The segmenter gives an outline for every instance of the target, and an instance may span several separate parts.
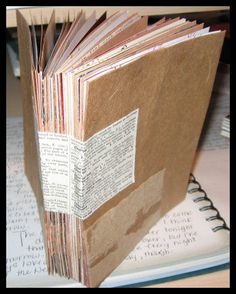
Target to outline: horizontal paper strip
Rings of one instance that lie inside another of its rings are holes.
[[[44,132],[38,132],[41,172],[41,177],[44,200],[45,210],[55,212],[59,212],[71,214],[83,219],[89,216],[103,204],[133,183],[135,182],[135,164],[136,142],[138,115],[138,108],[136,110],[95,134],[86,141],[83,142],[68,135]]]

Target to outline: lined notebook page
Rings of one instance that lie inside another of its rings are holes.
[[[22,118],[12,118],[7,121],[7,284],[12,287],[21,285],[28,286],[32,285],[43,286],[60,286],[72,284],[81,288],[81,284],[58,277],[48,276],[47,271],[43,244],[42,233],[35,198],[23,171],[23,141]],[[209,216],[209,211],[203,212],[199,211],[199,207],[206,205],[206,203],[197,204],[193,202],[192,196],[187,195],[186,200],[172,210],[157,224],[150,231],[125,260],[102,285],[112,284],[112,277],[116,277],[120,275],[124,276],[128,273],[141,270],[160,267],[162,265],[187,260],[188,258],[197,260],[199,255],[203,255],[210,256],[212,252],[222,250],[228,247],[229,241],[229,234],[227,230],[212,231],[212,228],[223,223],[218,221],[208,222],[204,219]]]

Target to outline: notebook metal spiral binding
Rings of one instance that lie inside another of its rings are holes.
[[[206,217],[206,221],[211,221],[218,220],[222,221],[222,225],[218,225],[212,228],[212,231],[215,232],[224,229],[229,231],[230,230],[225,221],[221,216],[218,210],[214,205],[212,201],[208,197],[206,193],[202,188],[200,184],[193,175],[194,174],[190,174],[189,184],[195,184],[195,186],[188,189],[188,193],[191,194],[195,194],[193,193],[200,192],[201,194],[202,195],[198,197],[193,200],[196,203],[203,201],[207,201],[209,204],[198,209],[201,211],[203,211],[212,210],[216,212],[216,214],[207,218]]]

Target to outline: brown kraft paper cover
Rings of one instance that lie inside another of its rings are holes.
[[[85,124],[85,140],[97,132],[139,107],[139,113],[137,134],[135,182],[99,208],[96,212],[83,222],[84,226],[83,238],[86,245],[90,282],[90,286],[96,286],[116,268],[155,223],[168,211],[184,199],[192,163],[209,103],[224,36],[224,32],[219,32],[211,35],[189,40],[171,47],[159,50],[89,83],[87,117]],[[131,230],[135,223],[138,224],[135,230]]]

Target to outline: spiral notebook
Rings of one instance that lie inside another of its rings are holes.
[[[199,270],[212,268],[221,265],[229,264],[229,229],[219,212],[195,178],[191,174],[185,200],[173,209],[158,222],[128,256],[100,286],[105,287],[133,286],[145,282],[155,280],[155,283],[167,277],[175,278],[184,273],[193,273]],[[83,287],[79,283],[55,276],[49,276],[47,272],[41,228],[35,198],[23,170],[23,135],[22,118],[12,118],[7,120],[7,265],[7,287]]]

